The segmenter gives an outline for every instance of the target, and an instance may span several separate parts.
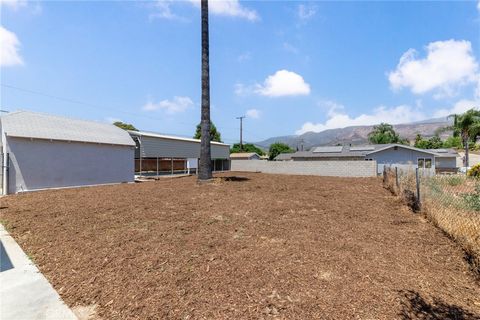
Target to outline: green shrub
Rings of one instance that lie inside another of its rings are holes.
[[[480,211],[480,184],[476,184],[475,189],[475,191],[471,193],[467,193],[462,195],[464,201],[467,207],[468,208],[476,211]]]
[[[480,163],[473,166],[468,170],[467,175],[467,176],[472,177],[480,177]]]
[[[464,177],[459,175],[452,175],[445,178],[446,182],[449,186],[454,186],[461,185],[464,181]]]

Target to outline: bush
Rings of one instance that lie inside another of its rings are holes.
[[[467,207],[471,209],[476,211],[480,211],[480,184],[475,185],[475,191],[471,193],[463,194],[462,196],[464,200]]]
[[[451,186],[456,186],[461,185],[464,181],[464,176],[456,175],[451,175],[453,176],[449,176],[445,179],[448,185]]]
[[[472,177],[480,177],[480,163],[473,166],[468,170],[467,175],[467,176]]]

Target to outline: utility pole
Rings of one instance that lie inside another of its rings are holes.
[[[239,116],[241,117],[237,117],[235,118],[240,120],[240,151],[243,151],[243,119],[247,117],[245,116]]]

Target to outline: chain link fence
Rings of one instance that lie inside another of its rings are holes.
[[[458,174],[442,175],[436,175],[431,172],[413,168],[409,169],[402,169],[395,167],[384,167],[383,180],[384,186],[396,195],[400,196],[415,212],[420,213],[460,244],[465,251],[467,260],[471,263],[474,271],[480,275],[480,179]]]

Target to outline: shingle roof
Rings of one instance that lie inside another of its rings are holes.
[[[15,137],[41,139],[95,143],[134,146],[135,144],[128,132],[111,124],[92,121],[81,120],[51,115],[27,111],[17,111],[0,116],[0,124],[3,132],[10,137]]]
[[[177,136],[163,134],[151,132],[143,131],[135,131],[129,130],[127,131],[131,134],[130,135],[151,137],[167,139],[176,140],[186,141],[200,143],[201,141],[200,139],[196,139]],[[211,144],[229,146],[229,145],[224,143],[213,141],[211,141]]]
[[[230,158],[234,159],[235,158],[249,158],[256,155],[257,157],[261,157],[256,153],[231,153],[230,156]]]
[[[369,154],[378,152],[394,147],[399,147],[431,154],[437,157],[455,157],[459,155],[454,149],[421,149],[405,145],[395,144],[379,144],[377,145],[353,146],[346,145],[338,148],[338,152],[330,152],[336,149],[328,148],[319,149],[315,147],[308,151],[300,151],[293,154],[291,158],[327,158],[331,157],[340,158],[345,157],[362,158]]]
[[[290,160],[292,159],[292,155],[294,155],[294,153],[280,153],[280,154],[276,156],[274,160],[279,161]]]

